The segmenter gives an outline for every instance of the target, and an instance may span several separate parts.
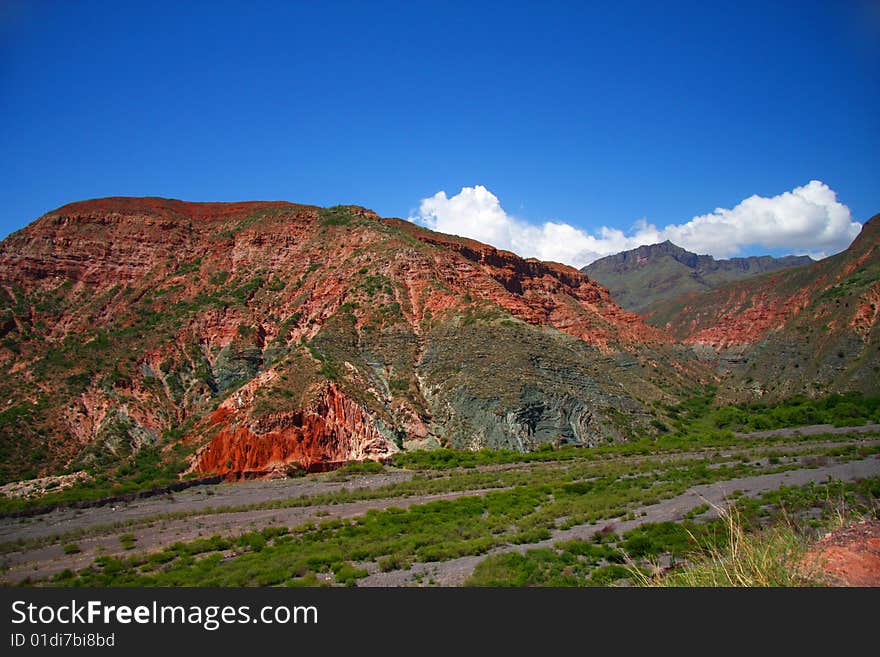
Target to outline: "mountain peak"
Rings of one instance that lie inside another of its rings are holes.
[[[588,276],[609,288],[615,300],[625,308],[634,312],[643,313],[654,303],[685,293],[712,289],[726,283],[777,269],[808,264],[813,261],[807,256],[787,256],[783,259],[769,256],[756,256],[726,260],[718,260],[708,255],[697,255],[667,240],[660,243],[642,246],[597,260],[582,269]]]

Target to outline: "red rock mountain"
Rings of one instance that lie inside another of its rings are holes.
[[[322,469],[343,461],[382,458],[400,449],[437,446],[533,449],[545,443],[593,445],[652,432],[659,402],[674,402],[713,382],[730,399],[859,389],[876,394],[880,368],[878,218],[871,219],[848,251],[812,265],[780,271],[655,306],[647,322],[619,307],[602,287],[574,268],[520,257],[474,241],[440,234],[351,205],[325,209],[282,202],[192,203],[156,198],[109,198],[66,205],[0,242],[0,472],[4,481],[83,468],[109,480],[162,468],[239,477],[284,474],[296,469]]]
[[[76,468],[129,467],[136,455],[186,456],[188,470],[239,476],[264,475],[354,459],[381,458],[399,449],[436,445],[532,449],[545,442],[593,444],[651,430],[652,401],[676,399],[712,377],[687,347],[617,306],[606,290],[573,268],[519,257],[473,241],[440,234],[354,206],[325,209],[282,202],[192,203],[156,198],[109,198],[71,204],[49,213],[0,242],[0,410],[0,461],[4,480]]]
[[[856,389],[875,394],[880,390],[880,214],[865,223],[860,234],[846,251],[810,265],[777,271],[721,287],[705,293],[687,295],[654,305],[646,316],[648,322],[669,332],[727,375],[725,380],[730,396],[742,398],[769,393],[781,397],[799,393],[820,394],[827,391]]]

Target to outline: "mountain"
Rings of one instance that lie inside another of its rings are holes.
[[[810,264],[814,261],[807,256],[788,256],[780,258],[761,256],[717,260],[708,255],[698,255],[679,247],[667,240],[663,243],[643,246],[599,259],[580,269],[591,278],[609,289],[613,298],[625,309],[641,314],[647,311],[652,304],[687,293],[706,291],[728,283],[748,278],[755,275],[785,268]]]
[[[65,205],[0,242],[0,463],[2,481],[78,469],[103,472],[109,481],[131,472],[182,458],[189,473],[219,473],[231,478],[277,474],[355,459],[382,458],[400,449],[435,445],[532,449],[549,442],[591,445],[653,431],[654,402],[673,402],[712,378],[709,369],[669,335],[619,307],[604,288],[574,268],[522,258],[474,241],[441,234],[355,206],[321,208],[284,202],[194,203],[158,198],[107,198]]]
[[[880,214],[865,223],[859,235],[847,250],[808,266],[786,269],[734,283],[703,293],[692,293],[653,305],[646,318],[649,323],[664,328],[724,374],[729,396],[746,399],[769,394],[776,397],[798,394],[818,395],[828,391],[860,390],[877,394],[880,385]]]

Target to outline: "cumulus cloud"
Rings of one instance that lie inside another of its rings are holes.
[[[770,198],[753,195],[731,209],[717,208],[714,212],[696,217],[683,224],[672,224],[659,228],[645,220],[638,221],[626,232],[616,228],[604,226],[591,233],[562,222],[531,223],[508,214],[496,196],[483,186],[466,187],[450,198],[443,190],[421,201],[417,213],[409,219],[437,231],[472,238],[523,256],[555,261],[581,267],[601,257],[640,246],[668,240],[693,252],[724,258],[736,256],[751,247],[779,250],[821,258],[846,248],[859,232],[861,225],[853,221],[848,207],[837,201],[836,193],[821,181],[814,180],[803,186]]]

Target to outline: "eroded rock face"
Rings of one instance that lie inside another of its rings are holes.
[[[408,232],[421,241],[441,248],[434,251],[434,268],[441,279],[459,295],[469,294],[497,303],[516,317],[533,325],[549,325],[595,346],[613,351],[621,344],[664,344],[672,342],[669,335],[645,324],[633,313],[625,311],[614,302],[607,290],[574,268],[556,263],[520,258],[514,254],[472,240],[435,233],[401,220],[384,220],[389,224]],[[444,308],[442,297],[429,302],[429,308]]]
[[[731,291],[734,297],[722,302],[723,310],[702,306],[698,298],[682,311],[690,316],[689,323],[692,329],[684,340],[685,344],[706,345],[718,350],[744,345],[748,345],[758,341],[769,332],[782,328],[809,303],[807,291],[801,291],[791,296],[783,296],[775,294],[775,285],[772,281],[768,287],[757,290],[751,295],[743,295],[737,291]],[[709,319],[709,313],[716,313]]]
[[[393,440],[379,431],[376,422],[364,407],[342,393],[335,384],[330,384],[321,391],[306,409],[269,414],[249,422],[235,411],[235,403],[226,403],[208,417],[207,424],[215,436],[195,454],[190,471],[222,474],[231,479],[258,476],[287,475],[291,470],[302,469],[308,471],[322,464],[336,464],[350,461],[381,460],[399,451]]]
[[[28,498],[39,497],[51,491],[56,491],[71,487],[78,483],[90,480],[90,476],[84,470],[63,475],[45,477],[10,483],[0,486],[0,496],[11,498]]]
[[[880,281],[876,281],[861,295],[859,296],[855,311],[850,322],[850,327],[867,341],[878,321],[878,316],[880,316]]]
[[[795,393],[803,380],[818,380],[826,390],[845,385],[876,389],[878,327],[877,220],[870,222],[847,254],[714,291],[711,297],[687,298],[651,316],[654,327],[618,306],[603,287],[572,267],[528,259],[470,240],[444,235],[354,206],[324,209],[281,202],[206,204],[159,199],[110,198],[68,205],[47,214],[0,245],[0,410],[0,436],[9,447],[0,466],[3,481],[89,466],[147,448],[168,450],[179,441],[197,451],[192,469],[238,477],[354,459],[383,457],[401,445],[534,449],[547,442],[592,445],[651,432],[653,401],[674,402],[705,383],[740,382],[746,392],[759,389]]]

